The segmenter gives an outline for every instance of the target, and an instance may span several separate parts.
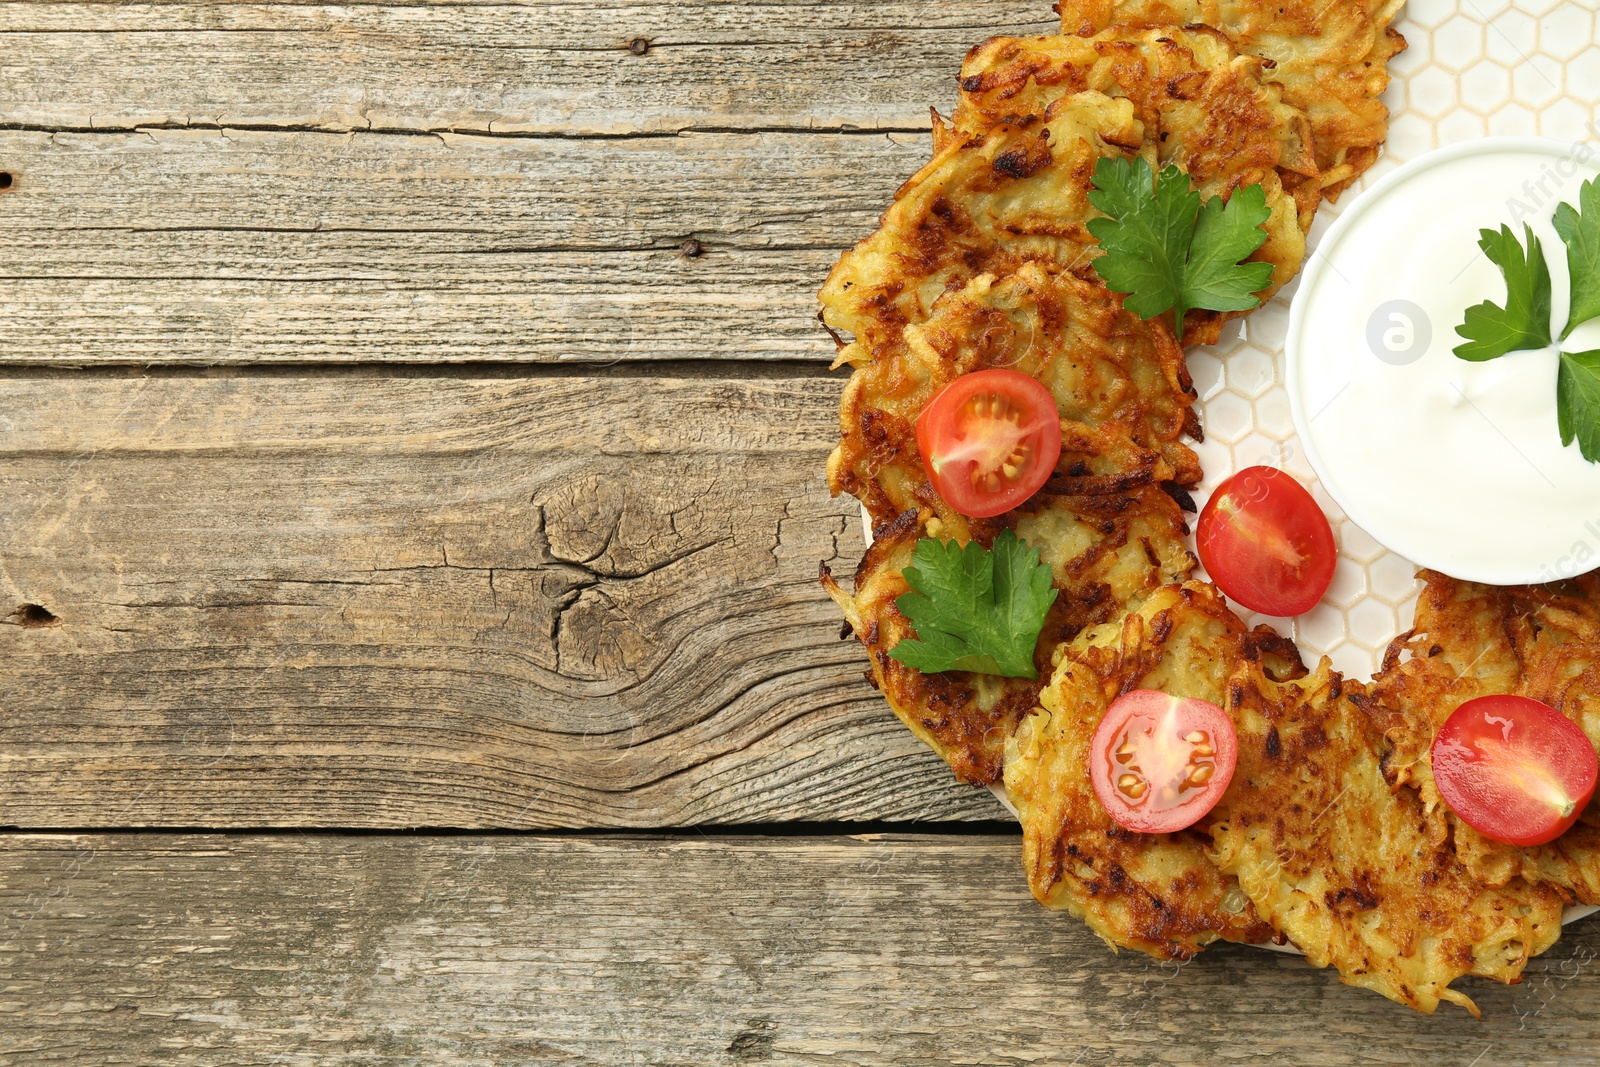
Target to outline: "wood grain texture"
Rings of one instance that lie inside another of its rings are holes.
[[[931,103],[949,109],[962,54],[992,32],[1049,30],[1048,4],[963,0],[944,5],[796,0],[790,3],[502,4],[0,4],[0,35],[10,50],[0,69],[0,167],[13,180],[0,194],[6,253],[0,265],[0,363],[29,365],[558,361],[831,358],[833,347],[816,322],[815,292],[838,253],[868,233],[896,187],[927,158],[928,140],[925,131]]]
[[[1465,1067],[1470,1064],[1579,1065],[1600,1058],[1599,924],[1575,925],[1517,988],[1464,980],[1486,1015],[1483,1023],[1448,1005],[1429,1018],[1350,987],[1292,957],[1236,946],[1209,950],[1185,966],[1109,951],[1076,920],[1038,908],[1023,888],[1014,837],[474,839],[70,835],[7,837],[0,848],[0,946],[7,974],[0,1000],[0,1062],[23,1064],[510,1064],[1033,1064]]]
[[[79,134],[0,131],[0,165],[14,169],[15,182],[0,195],[0,226],[8,236],[0,268],[0,362],[18,365],[309,362],[612,362],[625,359],[831,359],[835,348],[816,320],[816,292],[838,252],[873,230],[878,213],[929,152],[926,135],[706,134],[602,141],[228,131]]]
[[[0,826],[635,827],[776,820],[1005,817],[990,796],[960,786],[894,719],[862,677],[865,660],[816,582],[819,559],[849,572],[862,543],[855,502],[829,499],[822,470],[841,383],[825,377],[728,381],[696,377],[374,378],[115,378],[0,381],[0,451],[7,511],[0,532],[0,615],[32,603],[56,618],[12,614],[0,628],[0,753],[4,753]]]
[[[0,111],[10,123],[53,128],[127,128],[137,125],[305,126],[323,129],[460,130],[569,135],[622,135],[709,126],[735,128],[927,128],[929,104],[947,105],[962,55],[983,38],[1001,32],[1053,32],[1055,20],[1047,0],[953,0],[933,5],[902,0],[796,0],[752,3],[649,0],[629,3],[221,3],[193,4],[11,3],[0,5],[0,27],[9,55],[0,72]]]

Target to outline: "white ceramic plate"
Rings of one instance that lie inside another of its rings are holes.
[[[1600,46],[1593,0],[1410,0],[1396,25],[1410,46],[1390,63],[1392,120],[1383,156],[1337,205],[1324,205],[1311,232],[1311,260],[1319,239],[1360,193],[1403,164],[1433,149],[1491,136],[1534,137],[1600,145]],[[1267,622],[1294,638],[1308,659],[1328,654],[1337,670],[1364,679],[1376,672],[1388,642],[1411,625],[1418,587],[1412,562],[1385,548],[1350,521],[1319,484],[1292,426],[1283,347],[1297,279],[1270,303],[1232,329],[1219,345],[1190,352],[1188,363],[1201,397],[1200,410],[1208,441],[1197,448],[1206,474],[1196,500],[1202,507],[1215,485],[1232,472],[1259,463],[1280,466],[1306,484],[1334,522],[1341,558],[1329,594],[1319,606],[1286,627],[1283,620],[1246,616],[1249,623]],[[1566,909],[1564,923],[1590,915],[1600,908],[1581,906]]]
[[[1384,155],[1337,205],[1324,205],[1311,232],[1312,259],[1318,240],[1359,193],[1399,166],[1437,147],[1492,136],[1536,136],[1600,145],[1600,49],[1593,0],[1411,0],[1396,25],[1410,46],[1390,63],[1391,86],[1386,98],[1393,114]],[[1268,623],[1294,639],[1310,661],[1327,654],[1336,669],[1355,678],[1368,678],[1377,670],[1387,643],[1410,626],[1418,587],[1412,562],[1388,550],[1352,523],[1318,483],[1292,425],[1284,356],[1290,305],[1298,279],[1247,319],[1233,322],[1218,345],[1190,350],[1188,364],[1198,392],[1206,441],[1196,447],[1206,474],[1195,500],[1202,507],[1212,490],[1229,473],[1257,464],[1278,465],[1309,487],[1334,524],[1341,557],[1328,595],[1315,609],[1292,621],[1246,614],[1247,624]],[[1562,920],[1569,923],[1600,908],[1568,908]]]
[[[1600,85],[1600,56],[1593,0],[1411,0],[1396,25],[1411,45],[1391,62],[1392,83],[1387,99],[1393,114],[1384,156],[1337,205],[1324,205],[1312,230],[1309,263],[1316,263],[1316,244],[1359,194],[1405,163],[1439,147],[1494,136],[1544,137],[1600,145],[1595,86]],[[1198,449],[1206,475],[1196,500],[1202,504],[1217,483],[1233,471],[1259,463],[1283,467],[1307,485],[1333,521],[1342,552],[1333,584],[1323,603],[1291,624],[1264,617],[1248,617],[1249,623],[1268,622],[1295,639],[1310,660],[1326,653],[1336,669],[1359,679],[1372,676],[1390,639],[1410,626],[1417,588],[1412,561],[1388,550],[1350,521],[1317,480],[1291,420],[1284,350],[1296,281],[1264,308],[1232,328],[1219,346],[1191,351],[1189,365],[1201,397],[1200,410],[1208,439]]]

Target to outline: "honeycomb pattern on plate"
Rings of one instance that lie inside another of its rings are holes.
[[[1389,65],[1393,79],[1387,98],[1393,117],[1385,155],[1338,204],[1324,207],[1312,232],[1313,245],[1359,192],[1402,163],[1443,145],[1489,136],[1541,136],[1593,143],[1600,141],[1600,47],[1594,0],[1410,0],[1397,25],[1411,46]],[[1297,286],[1291,285],[1266,307],[1231,327],[1217,346],[1190,352],[1189,363],[1200,397],[1207,440],[1199,449],[1206,475],[1199,501],[1229,472],[1258,464],[1278,466],[1304,480],[1332,519],[1342,552],[1331,590],[1320,605],[1293,623],[1292,634],[1310,660],[1327,653],[1339,670],[1364,679],[1374,672],[1390,639],[1410,625],[1416,593],[1413,564],[1384,548],[1347,519],[1317,483],[1296,437],[1290,418],[1283,350],[1290,301]],[[1287,633],[1285,620],[1246,616],[1252,622],[1268,622]],[[1435,332],[1453,333],[1455,323],[1432,323]],[[1353,358],[1377,358],[1370,353],[1353,353]]]

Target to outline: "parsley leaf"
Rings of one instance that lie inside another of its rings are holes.
[[[1126,295],[1124,306],[1147,320],[1172,309],[1176,338],[1182,341],[1185,313],[1194,308],[1222,311],[1250,310],[1260,303],[1255,293],[1269,286],[1273,267],[1267,263],[1240,263],[1268,238],[1261,226],[1271,215],[1260,185],[1239,189],[1225,203],[1217,196],[1202,205],[1199,193],[1192,190],[1183,171],[1169,164],[1156,179],[1144,158],[1099,159],[1089,201],[1109,218],[1090,220],[1086,225],[1105,253],[1094,261],[1095,270],[1110,289]]]
[[[1500,268],[1507,285],[1507,300],[1504,308],[1488,301],[1467,309],[1464,321],[1455,331],[1468,341],[1454,349],[1456,357],[1473,362],[1487,361],[1517,350],[1544,348],[1551,343],[1550,324],[1552,300],[1552,283],[1540,241],[1525,223],[1528,246],[1526,252],[1508,225],[1503,225],[1498,232],[1487,229],[1480,230],[1480,247],[1488,258]]]
[[[1109,289],[1129,295],[1124,306],[1144,318],[1154,318],[1181,301],[1183,260],[1187,255],[1200,202],[1199,194],[1190,190],[1176,167],[1167,167],[1156,185],[1149,166],[1143,159],[1101,158],[1097,165],[1090,202],[1110,218],[1090,220],[1086,225],[1106,253],[1093,264]]]
[[[1558,425],[1564,447],[1577,439],[1582,457],[1591,462],[1600,461],[1600,350],[1582,353],[1561,352],[1557,383],[1557,403]]]
[[[1561,337],[1564,341],[1578,325],[1600,316],[1600,183],[1590,179],[1581,186],[1579,200],[1582,214],[1567,203],[1558,204],[1554,217],[1554,227],[1566,247],[1570,277],[1571,311]]]
[[[925,673],[960,670],[1011,677],[1036,678],[1033,654],[1047,611],[1057,598],[1050,567],[1040,562],[1039,552],[1007,529],[996,538],[991,551],[974,542],[964,546],[926,538],[918,541],[913,553],[913,566],[905,567],[904,576],[914,591],[897,598],[896,606],[915,626],[918,637],[901,641],[889,654],[896,660]]]
[[[1243,259],[1257,250],[1268,237],[1262,226],[1271,216],[1262,186],[1254,185],[1239,189],[1224,203],[1220,197],[1213,197],[1202,205],[1194,232],[1186,274],[1187,306],[1219,311],[1248,311],[1261,303],[1254,294],[1271,284],[1273,265],[1264,262],[1242,263]]]

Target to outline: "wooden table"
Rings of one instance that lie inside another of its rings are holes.
[[[813,313],[820,278],[928,153],[928,104],[949,105],[960,56],[989,32],[1050,28],[1043,0],[468,3],[0,4],[0,167],[3,504],[0,777],[0,1064],[716,1064],[1576,1064],[1600,1059],[1600,922],[1577,926],[1513,988],[1465,982],[1487,1017],[1416,1015],[1283,955],[1225,946],[1184,967],[1109,952],[1077,922],[1034,905],[1020,872],[1018,834],[990,796],[961,787],[885,710],[815,579],[819,559],[847,573],[862,546],[853,504],[829,499],[823,475],[841,382]]]

